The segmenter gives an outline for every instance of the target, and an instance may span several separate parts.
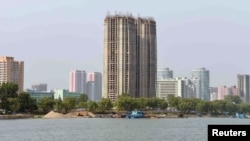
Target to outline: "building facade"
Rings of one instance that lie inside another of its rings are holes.
[[[135,18],[131,15],[114,14],[116,15],[109,15],[105,18],[104,23],[104,59],[103,82],[103,97],[111,99],[113,101],[117,99],[120,94],[124,93],[128,94],[132,97],[154,97],[156,94],[155,86],[157,69],[157,55],[156,32],[156,21],[152,18]]]
[[[177,78],[175,79],[171,79],[157,80],[156,87],[156,97],[164,99],[167,99],[168,95],[174,95],[176,97],[184,97],[184,87],[185,83],[184,80]]]
[[[218,89],[218,95],[217,100],[222,100],[226,97],[224,96],[229,96],[227,95],[232,96],[238,96],[239,95],[238,92],[238,88],[235,86],[228,87],[226,86],[219,86]]]
[[[86,72],[81,70],[72,70],[71,72],[70,70],[69,77],[69,92],[75,92],[82,93],[86,93]]]
[[[184,82],[184,92],[183,97],[188,98],[196,98],[196,93],[199,88],[197,88],[197,82],[192,80],[193,79],[190,79],[186,77],[182,78],[182,79]]]
[[[82,93],[76,92],[69,92],[68,90],[62,89],[56,89],[58,90],[54,90],[54,99],[59,99],[63,100],[68,97],[73,98],[79,98]]]
[[[210,92],[209,87],[210,89],[210,83],[209,70],[207,70],[204,68],[195,68],[197,69],[193,69],[192,72],[192,78],[194,79],[196,78],[200,80],[200,94],[199,98],[203,100],[207,100],[210,101]]]
[[[249,79],[249,75],[243,74],[239,74],[237,75],[238,87],[239,91],[239,95],[244,103],[250,103],[250,89],[249,91],[250,86]]]
[[[213,101],[218,99],[218,87],[210,87],[210,101]]]
[[[230,89],[230,94],[235,96],[239,96],[239,91],[238,87],[234,85],[235,86],[231,86]]]
[[[214,101],[217,100],[217,96],[218,97],[216,92],[212,92],[211,94],[210,92],[210,101]]]
[[[41,99],[46,98],[50,98],[54,99],[54,92],[52,91],[39,91],[31,89],[30,89],[25,90],[29,93],[32,98],[36,100],[37,104]]]
[[[16,61],[15,62],[14,57],[0,57],[0,84],[8,82],[16,83],[18,86],[18,93],[22,92],[23,91],[24,83],[24,62],[22,61]]]
[[[173,70],[171,70],[168,68],[161,68],[163,69],[159,69],[157,72],[157,80],[161,80],[173,78]]]
[[[31,85],[31,89],[37,91],[47,91],[47,84],[40,83],[38,84],[33,84]]]
[[[228,93],[229,89],[225,86],[219,86],[218,88],[218,92],[217,97],[218,95],[217,100],[223,100],[224,98],[224,96],[228,95]]]
[[[87,76],[86,91],[87,96],[88,94],[88,99],[92,101],[100,101],[102,98],[102,74],[99,72],[90,72],[92,73],[88,73]]]

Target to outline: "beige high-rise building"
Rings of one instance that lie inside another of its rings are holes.
[[[152,18],[140,18],[142,17],[135,18],[130,14],[125,15],[119,14],[113,15],[107,15],[104,21],[104,61],[103,84],[103,97],[108,98],[114,101],[123,93],[128,94],[132,97],[155,97],[156,95],[155,87],[156,87],[157,52],[156,29],[156,21]]]
[[[18,84],[18,93],[22,92],[23,91],[24,79],[24,62],[22,61],[16,61],[15,62],[14,57],[7,57],[3,56],[5,57],[0,57],[0,84],[4,83],[5,82],[12,82]]]

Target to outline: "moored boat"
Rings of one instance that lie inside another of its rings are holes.
[[[242,113],[236,113],[235,117],[236,115],[236,118],[246,118],[246,115]]]
[[[143,112],[139,110],[135,110],[131,112],[127,112],[126,117],[127,118],[143,118],[144,116],[143,117]]]

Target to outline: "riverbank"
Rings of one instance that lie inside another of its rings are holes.
[[[50,111],[50,112],[40,118],[50,119],[53,118],[125,118],[126,112],[112,113],[99,114],[95,114],[91,112],[87,111],[84,111],[70,112],[66,114],[59,113],[54,111]],[[160,118],[179,118],[178,115],[174,115],[158,114],[144,114],[144,117],[142,118],[153,118],[151,119]]]
[[[23,119],[34,118],[34,115],[30,114],[13,114],[11,115],[0,115],[0,119],[4,120],[5,119]]]
[[[55,111],[51,111],[44,115],[40,115],[24,114],[20,114],[4,115],[0,115],[0,119],[19,119],[38,118],[50,119],[65,118],[125,118],[126,113],[125,111],[114,113],[116,112],[112,112],[103,114],[95,114],[89,111],[83,110],[81,111],[72,111],[68,113],[65,114],[56,112]],[[230,118],[228,117],[223,115],[219,115],[215,116],[207,115],[198,116],[195,114],[185,114],[180,116],[178,113],[159,113],[149,112],[145,112],[143,118],[153,119],[168,118],[196,118],[194,117],[201,118]]]

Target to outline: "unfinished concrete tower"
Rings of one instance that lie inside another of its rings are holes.
[[[129,94],[132,97],[155,97],[155,86],[156,76],[157,60],[156,29],[156,25],[155,21],[151,18],[135,18],[130,14],[125,15],[119,14],[109,15],[105,18],[104,31],[104,61],[103,84],[103,97],[108,98],[114,101],[123,93]]]

